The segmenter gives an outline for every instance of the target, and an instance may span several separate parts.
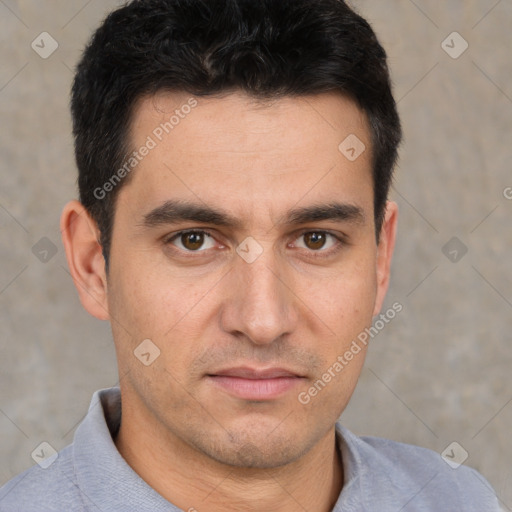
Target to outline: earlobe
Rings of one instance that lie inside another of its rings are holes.
[[[99,231],[95,222],[81,203],[75,200],[68,203],[62,212],[60,226],[62,239],[65,249],[69,269],[83,306],[90,314],[101,320],[109,319],[107,295],[107,284],[104,259],[101,246],[98,241]]]
[[[388,200],[386,208],[385,218],[381,229],[376,262],[377,268],[377,294],[373,316],[378,315],[381,309],[389,284],[391,264],[395,244],[398,216],[398,205],[394,202]]]

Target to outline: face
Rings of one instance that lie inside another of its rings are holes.
[[[364,346],[341,370],[335,365],[379,310],[387,284],[389,236],[384,231],[381,248],[376,244],[371,166],[370,135],[366,118],[353,102],[336,94],[280,99],[264,105],[239,93],[217,98],[199,98],[163,93],[140,101],[134,113],[131,138],[135,149],[147,146],[117,198],[106,297],[119,363],[123,401],[136,407],[146,423],[169,439],[225,464],[249,467],[277,467],[298,459],[329,433],[350,399],[362,367],[366,350]],[[366,150],[354,161],[338,148],[351,133],[366,145]]]

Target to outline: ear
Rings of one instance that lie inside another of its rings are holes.
[[[109,319],[107,296],[107,282],[105,268],[105,262],[99,242],[99,230],[96,223],[90,216],[85,208],[80,202],[73,200],[65,206],[61,216],[60,226],[62,239],[65,249],[69,269],[83,306],[90,314],[101,320]]]
[[[386,207],[385,216],[380,234],[379,244],[377,250],[376,271],[377,269],[377,294],[373,316],[379,314],[388,288],[389,283],[391,262],[395,244],[398,216],[398,205],[394,202],[388,201]]]

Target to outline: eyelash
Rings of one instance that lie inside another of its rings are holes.
[[[297,239],[307,234],[315,233],[316,234],[328,235],[335,239],[337,245],[329,250],[309,250],[310,257],[315,258],[325,258],[330,257],[338,253],[347,243],[344,237],[336,235],[328,231],[322,230],[313,230],[310,229],[300,232],[296,238]],[[165,240],[165,245],[172,245],[172,242],[178,239],[183,235],[192,234],[206,235],[214,239],[216,238],[209,232],[205,230],[195,229],[190,230],[185,230],[172,235]],[[175,247],[174,249],[182,253],[188,254],[192,255],[187,257],[194,257],[195,254],[208,251],[208,249],[206,250],[191,251],[189,250],[185,251]]]

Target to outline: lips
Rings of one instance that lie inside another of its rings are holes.
[[[274,368],[260,369],[248,367],[237,367],[235,368],[224,369],[211,374],[207,375],[208,380],[217,388],[237,398],[246,400],[259,401],[266,401],[276,399],[286,394],[303,381],[304,377],[296,372],[281,368]]]
[[[218,376],[235,377],[254,380],[288,377],[301,377],[301,375],[285,369],[281,368],[257,369],[246,367],[238,367],[222,370],[214,373],[213,376]]]

